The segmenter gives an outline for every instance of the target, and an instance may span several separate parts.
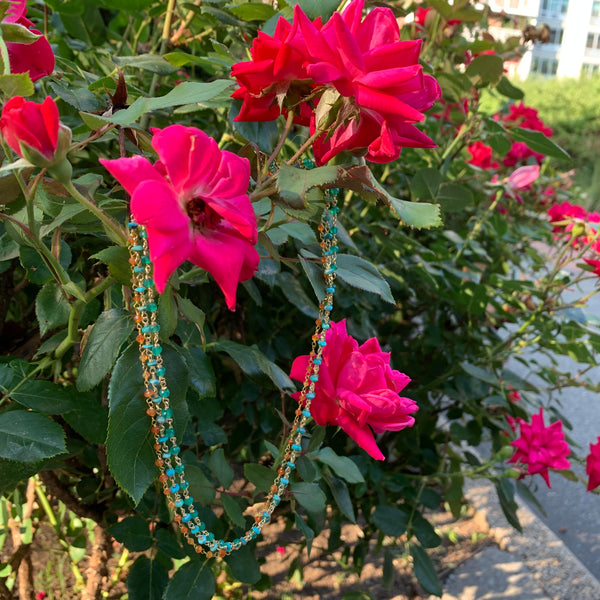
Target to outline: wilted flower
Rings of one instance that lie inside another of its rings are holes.
[[[382,351],[376,338],[371,338],[361,345],[352,337],[347,334],[345,320],[332,324],[326,336],[326,345],[323,352],[314,398],[310,406],[311,414],[318,425],[330,424],[339,426],[376,460],[384,460],[384,456],[376,444],[373,432],[398,431],[415,424],[411,415],[418,410],[416,403],[410,399],[398,395],[411,380],[408,376],[390,367],[390,354]],[[305,355],[294,359],[290,377],[303,382],[310,357]],[[301,396],[299,392],[292,395],[297,399]]]
[[[548,469],[570,469],[570,462],[566,457],[571,453],[562,430],[562,422],[559,420],[546,427],[544,423],[543,408],[540,408],[539,414],[532,415],[531,424],[520,418],[517,419],[520,427],[520,437],[511,443],[516,449],[514,456],[507,462],[527,465],[527,474],[531,475],[540,473],[550,488]]]
[[[226,151],[221,151],[214,140],[197,128],[172,125],[162,130],[155,129],[152,144],[160,159],[153,165],[143,156],[100,161],[123,186],[131,196],[131,210],[135,219],[147,228],[150,257],[154,264],[154,276],[157,289],[161,293],[171,275],[186,259],[211,273],[222,290],[229,308],[235,310],[237,283],[251,278],[258,266],[259,256],[254,246],[257,240],[256,218],[247,193],[250,174],[249,160]]]

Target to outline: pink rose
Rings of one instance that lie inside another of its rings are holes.
[[[552,136],[553,132],[551,128],[547,127],[539,117],[537,110],[531,107],[526,106],[522,101],[520,103],[511,105],[509,108],[509,114],[504,116],[503,120],[505,124],[510,125],[518,126],[523,128],[541,132],[548,137]]]
[[[42,36],[30,44],[14,42],[6,42],[7,46],[11,73],[28,73],[33,82],[52,73],[55,63],[55,58],[49,43],[46,37]],[[40,35],[42,33],[33,27],[33,23],[26,18],[26,0],[9,0],[11,5],[2,22],[7,23],[13,23],[24,26],[33,34]]]
[[[310,51],[312,56],[306,70],[316,84],[333,87],[341,97],[341,105],[338,110],[344,117],[331,136],[327,133],[316,141],[313,148],[318,165],[325,163],[342,151],[348,151],[364,155],[366,159],[373,162],[385,163],[398,159],[402,147],[434,147],[435,143],[413,125],[426,119],[422,111],[430,109],[442,93],[437,82],[431,75],[424,74],[418,61],[422,40],[403,40],[395,16],[389,8],[376,7],[362,20],[364,0],[354,0],[342,14],[336,12],[319,32],[301,11],[296,12],[295,20],[303,39],[311,40]],[[321,125],[315,115],[311,122],[311,134]]]
[[[347,334],[345,320],[332,324],[326,336],[326,342],[315,388],[315,396],[310,406],[311,414],[318,425],[338,425],[360,446],[377,460],[384,460],[384,456],[377,446],[373,432],[398,431],[414,425],[414,418],[410,415],[419,409],[412,399],[399,396],[399,392],[411,381],[408,376],[390,367],[390,353],[383,353],[376,338],[371,338],[361,345],[352,337]],[[298,356],[293,363],[290,376],[299,381],[304,381],[310,356]],[[299,400],[301,392],[291,395]]]
[[[543,411],[541,407],[539,414],[532,415],[530,424],[520,418],[517,419],[520,427],[520,437],[511,443],[516,449],[515,453],[508,463],[519,463],[527,466],[527,474],[531,475],[539,473],[550,488],[548,469],[570,469],[570,462],[566,457],[571,453],[562,430],[562,422],[559,420],[546,427],[544,423]]]
[[[472,165],[484,169],[496,169],[500,166],[498,162],[492,160],[492,148],[479,141],[477,141],[467,147],[467,151],[471,154],[471,159],[466,162]]]
[[[587,491],[591,491],[600,485],[600,435],[595,444],[590,444],[590,452],[587,457],[586,462],[586,473],[589,478],[587,489]]]
[[[170,276],[186,259],[212,274],[224,294],[228,307],[235,311],[237,284],[251,278],[258,266],[259,256],[254,246],[257,240],[256,218],[247,193],[250,175],[249,161],[227,151],[221,151],[214,140],[198,129],[179,125],[171,125],[162,130],[155,129],[152,144],[160,159],[153,165],[143,156],[100,161],[131,195],[131,211],[137,222],[146,226],[151,260],[154,264],[154,275],[157,291],[162,292]]]

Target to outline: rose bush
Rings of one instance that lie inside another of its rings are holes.
[[[10,514],[11,544],[0,595],[64,594],[48,568],[34,575],[35,591],[23,573],[44,521],[52,522],[65,567],[59,574],[77,597],[181,598],[246,597],[273,584],[262,565],[263,557],[298,581],[317,532],[325,531],[327,550],[342,573],[358,573],[375,552],[383,553],[383,585],[394,593],[400,587],[394,561],[408,559],[426,593],[443,593],[429,550],[443,543],[428,517],[442,506],[461,516],[465,478],[487,478],[495,487],[508,521],[519,528],[514,494],[528,495],[553,468],[598,494],[597,442],[585,458],[567,450],[558,393],[572,385],[598,391],[597,381],[537,360],[542,355],[575,357],[583,369],[595,365],[600,333],[583,300],[569,301],[563,292],[597,281],[598,216],[578,207],[579,196],[553,162],[568,159],[503,70],[521,49],[519,40],[493,40],[485,33],[487,14],[473,5],[437,1],[421,27],[400,24],[391,8],[354,0],[339,14],[330,2],[204,4],[200,7],[147,0],[82,2],[32,2],[28,15],[55,50],[57,67],[33,84],[34,68],[18,73],[3,61],[0,238],[0,515]],[[490,88],[506,102],[497,114],[483,114],[480,102]],[[355,543],[345,542],[344,525],[359,522],[363,536]],[[295,527],[303,534],[284,544],[276,532]],[[14,32],[4,18],[2,44]],[[521,143],[513,166],[504,160]],[[514,356],[528,369],[524,377],[515,366]]]

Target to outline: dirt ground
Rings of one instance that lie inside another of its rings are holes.
[[[301,534],[296,528],[284,532],[282,523],[274,522],[265,531],[265,537],[258,547],[258,556],[265,561],[260,570],[271,577],[273,587],[263,592],[233,586],[224,596],[232,599],[257,600],[423,600],[430,596],[419,587],[406,559],[398,549],[394,564],[393,582],[389,590],[382,585],[383,567],[383,551],[377,552],[373,541],[364,560],[364,566],[360,577],[347,565],[341,550],[327,553],[328,531],[323,531],[314,541],[310,557],[300,548]],[[488,526],[484,519],[471,511],[457,521],[449,513],[441,512],[429,516],[443,541],[442,545],[430,552],[442,582],[459,565],[487,545],[494,543],[488,534]],[[36,598],[51,600],[77,600],[81,595],[75,592],[75,580],[67,559],[51,527],[43,523],[35,537],[31,555],[31,561]],[[348,524],[342,528],[341,539],[353,548],[363,535],[360,526]],[[120,600],[126,591],[124,575],[113,580],[108,599]],[[7,561],[10,545],[5,545],[0,556],[0,562]],[[114,576],[117,565],[115,556],[110,561],[109,572]],[[78,563],[79,570],[85,573],[86,557]],[[115,543],[116,556],[121,553],[119,545]],[[393,540],[385,538],[384,545],[393,544]],[[21,600],[17,593],[10,600]]]

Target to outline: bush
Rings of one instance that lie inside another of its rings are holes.
[[[495,485],[508,521],[519,528],[514,494],[554,468],[572,479],[559,408],[551,398],[554,390],[593,382],[540,363],[538,355],[565,354],[592,366],[600,343],[597,321],[580,304],[564,302],[561,292],[598,273],[597,215],[572,206],[565,181],[552,164],[565,153],[547,137],[535,110],[520,105],[491,119],[479,112],[479,97],[490,87],[514,101],[522,94],[503,77],[503,58],[512,56],[519,41],[495,42],[479,32],[487,14],[463,3],[438,2],[422,21],[402,28],[402,39],[423,38],[424,76],[417,64],[418,45],[400,44],[392,55],[368,51],[373,40],[397,43],[400,35],[388,7],[360,19],[361,2],[353,2],[344,18],[354,26],[319,29],[310,19],[329,19],[338,3],[299,2],[308,15],[280,0],[278,11],[266,3],[179,5],[140,0],[65,3],[48,0],[28,15],[41,25],[44,10],[58,67],[33,86],[33,67],[21,74],[4,64],[2,133],[4,149],[0,249],[2,356],[0,363],[0,484],[3,494],[2,522],[16,540],[1,594],[34,595],[26,571],[29,542],[47,519],[73,567],[74,593],[88,599],[127,591],[129,598],[243,597],[271,585],[256,554],[260,530],[271,522],[302,532],[302,546],[289,571],[292,577],[317,533],[328,529],[328,550],[359,574],[369,549],[385,550],[385,585],[393,583],[393,557],[408,556],[425,591],[440,595],[442,589],[427,551],[441,543],[427,516],[444,504],[460,515],[465,478],[487,478]],[[363,537],[353,548],[340,537],[341,525],[360,522]],[[32,41],[6,18],[1,33],[10,44]],[[525,381],[506,365],[511,356],[527,364],[533,376]],[[588,458],[589,489],[597,479],[598,461],[593,451]],[[417,132],[413,125],[438,97],[437,79],[443,95]],[[273,35],[253,44],[254,62],[247,50],[259,27]],[[279,15],[305,33],[294,39]],[[91,554],[84,574],[78,566],[87,544]],[[351,71],[360,55],[370,74]],[[582,270],[565,271],[566,265],[583,257]],[[484,440],[489,450],[484,458],[472,449]],[[539,460],[527,439],[547,450]]]

